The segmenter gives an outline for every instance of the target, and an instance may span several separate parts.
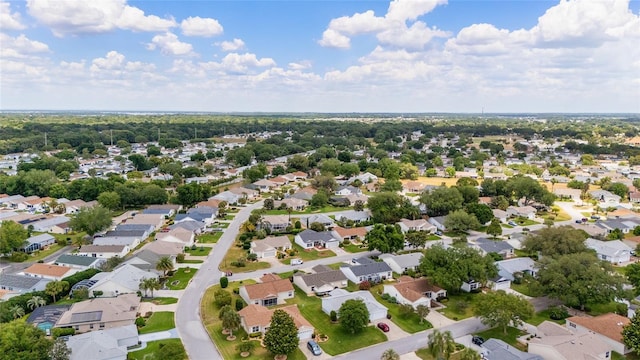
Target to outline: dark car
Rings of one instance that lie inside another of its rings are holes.
[[[575,220],[575,223],[582,224],[582,220]]]
[[[482,337],[478,336],[473,336],[472,339],[472,343],[479,346],[483,344],[485,341]]]
[[[314,341],[313,340],[309,340],[307,343],[307,347],[311,352],[314,356],[318,356],[322,354],[322,351],[318,344]]]
[[[384,332],[389,332],[389,330],[390,330],[388,325],[384,323],[380,322],[382,323],[378,323],[377,326],[380,329]]]

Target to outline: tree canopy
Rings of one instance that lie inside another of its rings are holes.
[[[388,225],[376,224],[371,231],[368,232],[365,236],[365,240],[368,245],[369,250],[377,250],[383,253],[392,253],[396,252],[404,247],[404,237],[397,225]]]
[[[21,225],[13,221],[4,220],[0,225],[0,254],[7,254],[13,251],[18,249],[26,244],[26,240],[28,237],[28,233],[26,229]]]
[[[344,302],[339,309],[338,315],[341,326],[347,331],[353,334],[360,331],[366,327],[369,321],[369,312],[365,304],[362,300],[351,299]]]
[[[77,231],[83,231],[92,236],[108,228],[112,223],[111,213],[108,209],[100,205],[97,205],[93,207],[82,207],[77,213],[73,215],[69,223],[70,227]]]
[[[513,294],[509,294],[501,290],[494,292],[488,292],[482,296],[478,297],[474,311],[475,315],[481,318],[482,322],[486,325],[492,327],[501,327],[506,335],[508,326],[519,327],[525,321],[532,317],[534,313],[534,309],[530,302],[524,298]]]
[[[420,202],[425,205],[429,216],[439,216],[446,215],[450,212],[456,210],[461,209],[464,202],[464,198],[460,192],[456,187],[446,188],[448,187],[441,186],[429,191],[423,192],[420,197]]]
[[[7,359],[18,360],[49,359],[50,352],[53,346],[53,342],[46,338],[44,332],[31,324],[21,321],[13,321],[0,326],[0,353]]]
[[[463,283],[471,279],[482,283],[491,278],[497,275],[497,270],[493,259],[488,256],[483,256],[476,250],[467,247],[459,248],[455,247],[445,248],[441,245],[436,245],[429,248],[421,260],[419,268],[423,274],[432,278],[435,283],[452,292],[458,292]]]
[[[269,328],[265,334],[264,339],[264,343],[266,347],[272,354],[279,355],[289,354],[296,350],[299,342],[297,329],[293,319],[289,314],[282,310],[278,309],[273,312]]]
[[[569,226],[561,226],[559,227],[548,227],[540,230],[526,238],[523,244],[525,250],[532,252],[538,252],[544,256],[559,256],[587,251],[587,247],[584,243],[588,235],[583,231]]]
[[[464,232],[468,230],[475,230],[479,228],[481,224],[478,220],[474,214],[468,214],[465,210],[459,209],[461,210],[456,210],[448,214],[445,219],[445,226],[447,230],[460,232]]]

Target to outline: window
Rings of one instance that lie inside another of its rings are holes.
[[[605,358],[609,358],[610,356],[610,352],[606,352],[605,357]]]
[[[90,324],[89,327],[90,329],[94,329],[94,324]]]
[[[79,326],[77,325],[75,325],[74,328],[75,330],[79,330]]]
[[[288,295],[288,296],[292,297],[293,296],[293,292],[289,292]]]
[[[103,329],[105,327],[105,323],[100,323],[99,325],[100,329]]]
[[[259,326],[253,326],[252,328],[252,332],[258,332],[260,331]]]
[[[569,326],[575,328],[577,328],[576,324],[571,322],[569,322]]]

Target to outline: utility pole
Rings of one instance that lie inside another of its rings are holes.
[[[47,146],[47,132],[45,132],[44,137],[44,143],[46,149]]]

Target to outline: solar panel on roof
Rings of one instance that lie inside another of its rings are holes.
[[[93,322],[100,321],[102,317],[102,311],[91,311],[93,312],[76,313],[71,315],[70,323],[76,323]]]

